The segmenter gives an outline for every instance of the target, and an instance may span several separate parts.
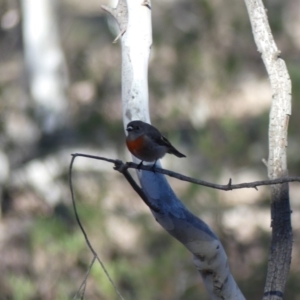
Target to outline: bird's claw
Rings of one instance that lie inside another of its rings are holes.
[[[151,170],[153,173],[157,173],[155,171],[156,167],[156,163],[154,163],[151,168]]]
[[[138,164],[137,168],[140,172],[141,169],[142,164],[143,166],[143,161],[142,161]]]

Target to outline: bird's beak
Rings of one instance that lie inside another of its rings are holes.
[[[131,126],[129,126],[125,129],[129,132],[133,130],[133,127]]]

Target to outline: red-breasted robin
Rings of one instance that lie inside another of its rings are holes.
[[[161,158],[167,153],[173,154],[178,157],[186,157],[185,155],[176,150],[174,146],[160,133],[158,129],[151,125],[139,120],[135,120],[137,121],[132,121],[128,124],[126,129],[128,133],[126,140],[127,147],[132,154],[141,160],[140,167],[143,161],[150,162],[154,161],[153,168],[157,160]]]

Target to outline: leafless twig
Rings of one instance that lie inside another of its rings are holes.
[[[165,174],[165,175],[176,178],[180,180],[204,186],[211,188],[216,189],[227,191],[238,189],[247,188],[253,188],[257,190],[257,186],[261,186],[279,184],[290,182],[300,182],[300,176],[288,176],[275,179],[271,180],[267,180],[257,181],[245,183],[236,184],[232,184],[232,179],[230,178],[227,184],[224,185],[216,184],[186,176],[166,169],[156,168],[153,170],[157,173]],[[130,168],[135,169],[139,169],[153,172],[152,166],[143,165],[139,167],[139,165],[132,162],[125,163],[120,160],[116,159],[111,159],[103,157],[85,154],[80,153],[76,153],[71,155],[74,157],[85,157],[109,162],[115,164],[114,168],[124,174],[123,170],[126,170]],[[144,198],[140,195],[144,199]]]
[[[75,295],[73,299],[74,300],[76,300],[79,295],[81,300],[84,299],[85,290],[86,290],[87,279],[89,275],[93,265],[96,259],[96,256],[94,256],[91,262],[87,271],[84,279],[81,285]]]
[[[69,172],[69,182],[71,194],[72,202],[76,220],[84,236],[86,243],[93,254],[93,259],[91,264],[90,265],[87,275],[84,280],[77,293],[76,292],[76,296],[82,288],[83,287],[84,287],[82,297],[81,295],[82,300],[84,296],[86,282],[91,268],[92,267],[95,260],[96,258],[106,275],[109,280],[114,288],[120,299],[124,300],[124,299],[119,291],[116,286],[109,274],[103,263],[92,246],[90,242],[83,226],[80,220],[77,209],[75,199],[72,181],[72,172],[73,166],[76,156],[73,155],[73,156],[70,163]]]

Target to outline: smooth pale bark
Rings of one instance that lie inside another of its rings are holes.
[[[34,102],[34,109],[38,120],[44,133],[51,133],[65,125],[68,121],[68,105],[65,90],[68,84],[68,78],[64,55],[60,44],[55,7],[56,0],[21,0],[22,7],[23,21],[23,38],[25,54],[25,61],[29,77],[29,83],[31,96]]]
[[[68,100],[66,96],[66,89],[68,85],[68,77],[64,54],[60,43],[58,22],[57,21],[56,0],[21,0],[23,22],[22,26],[26,68],[27,74],[27,79],[33,104],[32,106],[36,121],[43,134],[60,134],[62,129],[70,122],[69,113]],[[42,160],[38,157],[29,161],[16,170],[13,170],[11,177],[11,182],[17,186],[29,185],[42,195],[49,205],[54,206],[64,198],[64,189],[57,179],[62,172],[65,171],[65,167],[60,162],[60,153],[53,154]]]
[[[163,175],[156,173],[144,171],[138,171],[138,175],[142,188],[151,203],[158,208],[157,212],[152,211],[152,213],[159,224],[170,234],[178,240],[189,250],[194,254],[194,263],[200,274],[209,295],[211,299],[245,299],[231,275],[226,254],[218,238],[204,222],[189,211],[176,196]],[[120,0],[117,9],[104,8],[108,11],[116,18],[123,34],[121,39],[122,45],[122,94],[124,127],[131,120],[139,119],[149,122],[148,97],[148,81],[147,77],[148,69],[148,62],[152,43],[151,22],[151,2],[132,0]],[[127,27],[122,27],[124,23],[122,16],[122,12],[127,16],[127,12],[123,10],[127,2],[128,8],[128,18]],[[133,159],[138,162],[136,158]]]
[[[268,173],[269,179],[273,179],[288,176],[286,153],[288,124],[291,113],[291,81],[285,63],[280,57],[280,53],[274,41],[268,21],[265,9],[261,0],[245,0],[250,20],[255,41],[264,63],[270,80],[272,91],[272,104],[270,113],[269,128],[269,146]],[[282,299],[286,281],[288,276],[291,261],[292,243],[291,212],[289,200],[289,188],[288,183],[280,184],[271,186],[271,214],[272,238],[268,263],[268,269],[263,299]]]

